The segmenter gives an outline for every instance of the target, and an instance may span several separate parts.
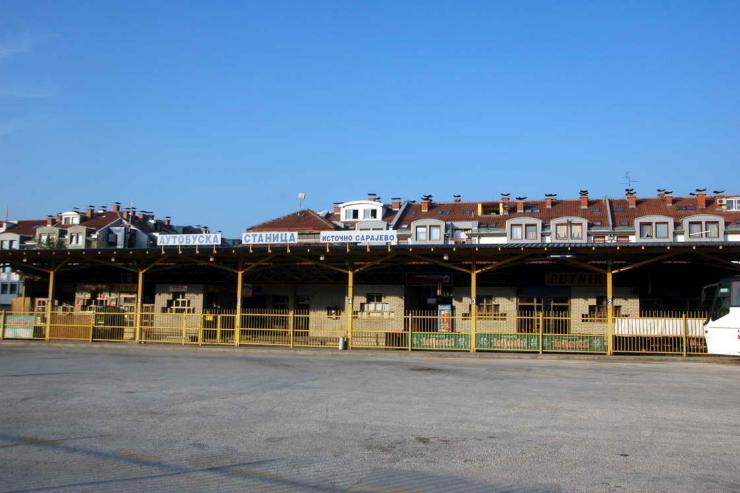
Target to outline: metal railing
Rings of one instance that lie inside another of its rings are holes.
[[[469,313],[439,313],[430,311],[378,312],[353,311],[351,329],[348,320],[349,312],[276,309],[243,309],[239,314],[234,310],[221,310],[198,313],[158,313],[142,310],[138,313],[140,333],[139,342],[190,345],[215,345],[337,348],[343,338],[348,338],[349,348],[417,351],[479,351],[608,354],[610,331],[606,317],[542,312],[494,313],[478,314],[474,322]],[[0,312],[0,339],[135,342],[137,331],[137,311],[55,309],[50,312]],[[611,342],[614,353],[697,355],[707,353],[703,333],[704,315],[696,312],[651,312],[633,316],[615,317]]]

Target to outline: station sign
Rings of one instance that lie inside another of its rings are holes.
[[[382,244],[397,244],[398,240],[397,232],[394,230],[379,230],[377,231],[324,231],[320,232],[320,242],[333,244],[340,243],[355,243],[375,245]]]
[[[286,231],[282,232],[246,232],[242,234],[242,244],[248,245],[267,244],[294,244],[298,242],[298,233],[294,231]]]
[[[217,245],[221,245],[222,239],[221,233],[203,233],[199,234],[160,234],[157,238],[157,246],[194,246]]]

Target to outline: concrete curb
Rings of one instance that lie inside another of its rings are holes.
[[[229,346],[203,346],[149,343],[136,345],[131,343],[58,341],[51,342],[37,341],[9,340],[0,340],[0,348],[5,347],[80,348],[88,349],[140,351],[208,353],[222,352],[252,356],[284,355],[288,354],[302,356],[352,358],[357,357],[401,360],[406,359],[498,360],[567,360],[596,361],[606,363],[650,363],[661,362],[684,363],[708,363],[740,366],[740,358],[729,356],[710,356],[696,355],[685,357],[678,355],[627,354],[611,356],[593,354],[559,353],[477,352],[431,351],[421,351],[356,349],[349,351],[340,351],[336,349],[316,348],[291,348],[255,346],[242,346],[238,348]]]

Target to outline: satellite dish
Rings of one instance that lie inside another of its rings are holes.
[[[298,198],[300,201],[305,200],[306,196],[306,193],[304,192],[299,192],[298,194]]]

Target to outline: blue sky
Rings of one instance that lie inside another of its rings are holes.
[[[502,191],[537,199],[550,192],[572,197],[585,187],[595,196],[621,196],[625,171],[635,177],[638,195],[654,195],[657,187],[685,194],[699,186],[740,193],[740,2],[619,1],[607,2],[441,1],[86,2],[1,0],[0,7],[0,208],[12,218],[32,218],[73,208],[121,202],[174,217],[176,223],[203,224],[235,237],[246,227],[298,208],[297,192],[307,192],[306,207],[325,210],[335,201],[362,198],[369,192],[418,200],[423,193],[445,201],[457,193],[470,200],[494,200]]]

